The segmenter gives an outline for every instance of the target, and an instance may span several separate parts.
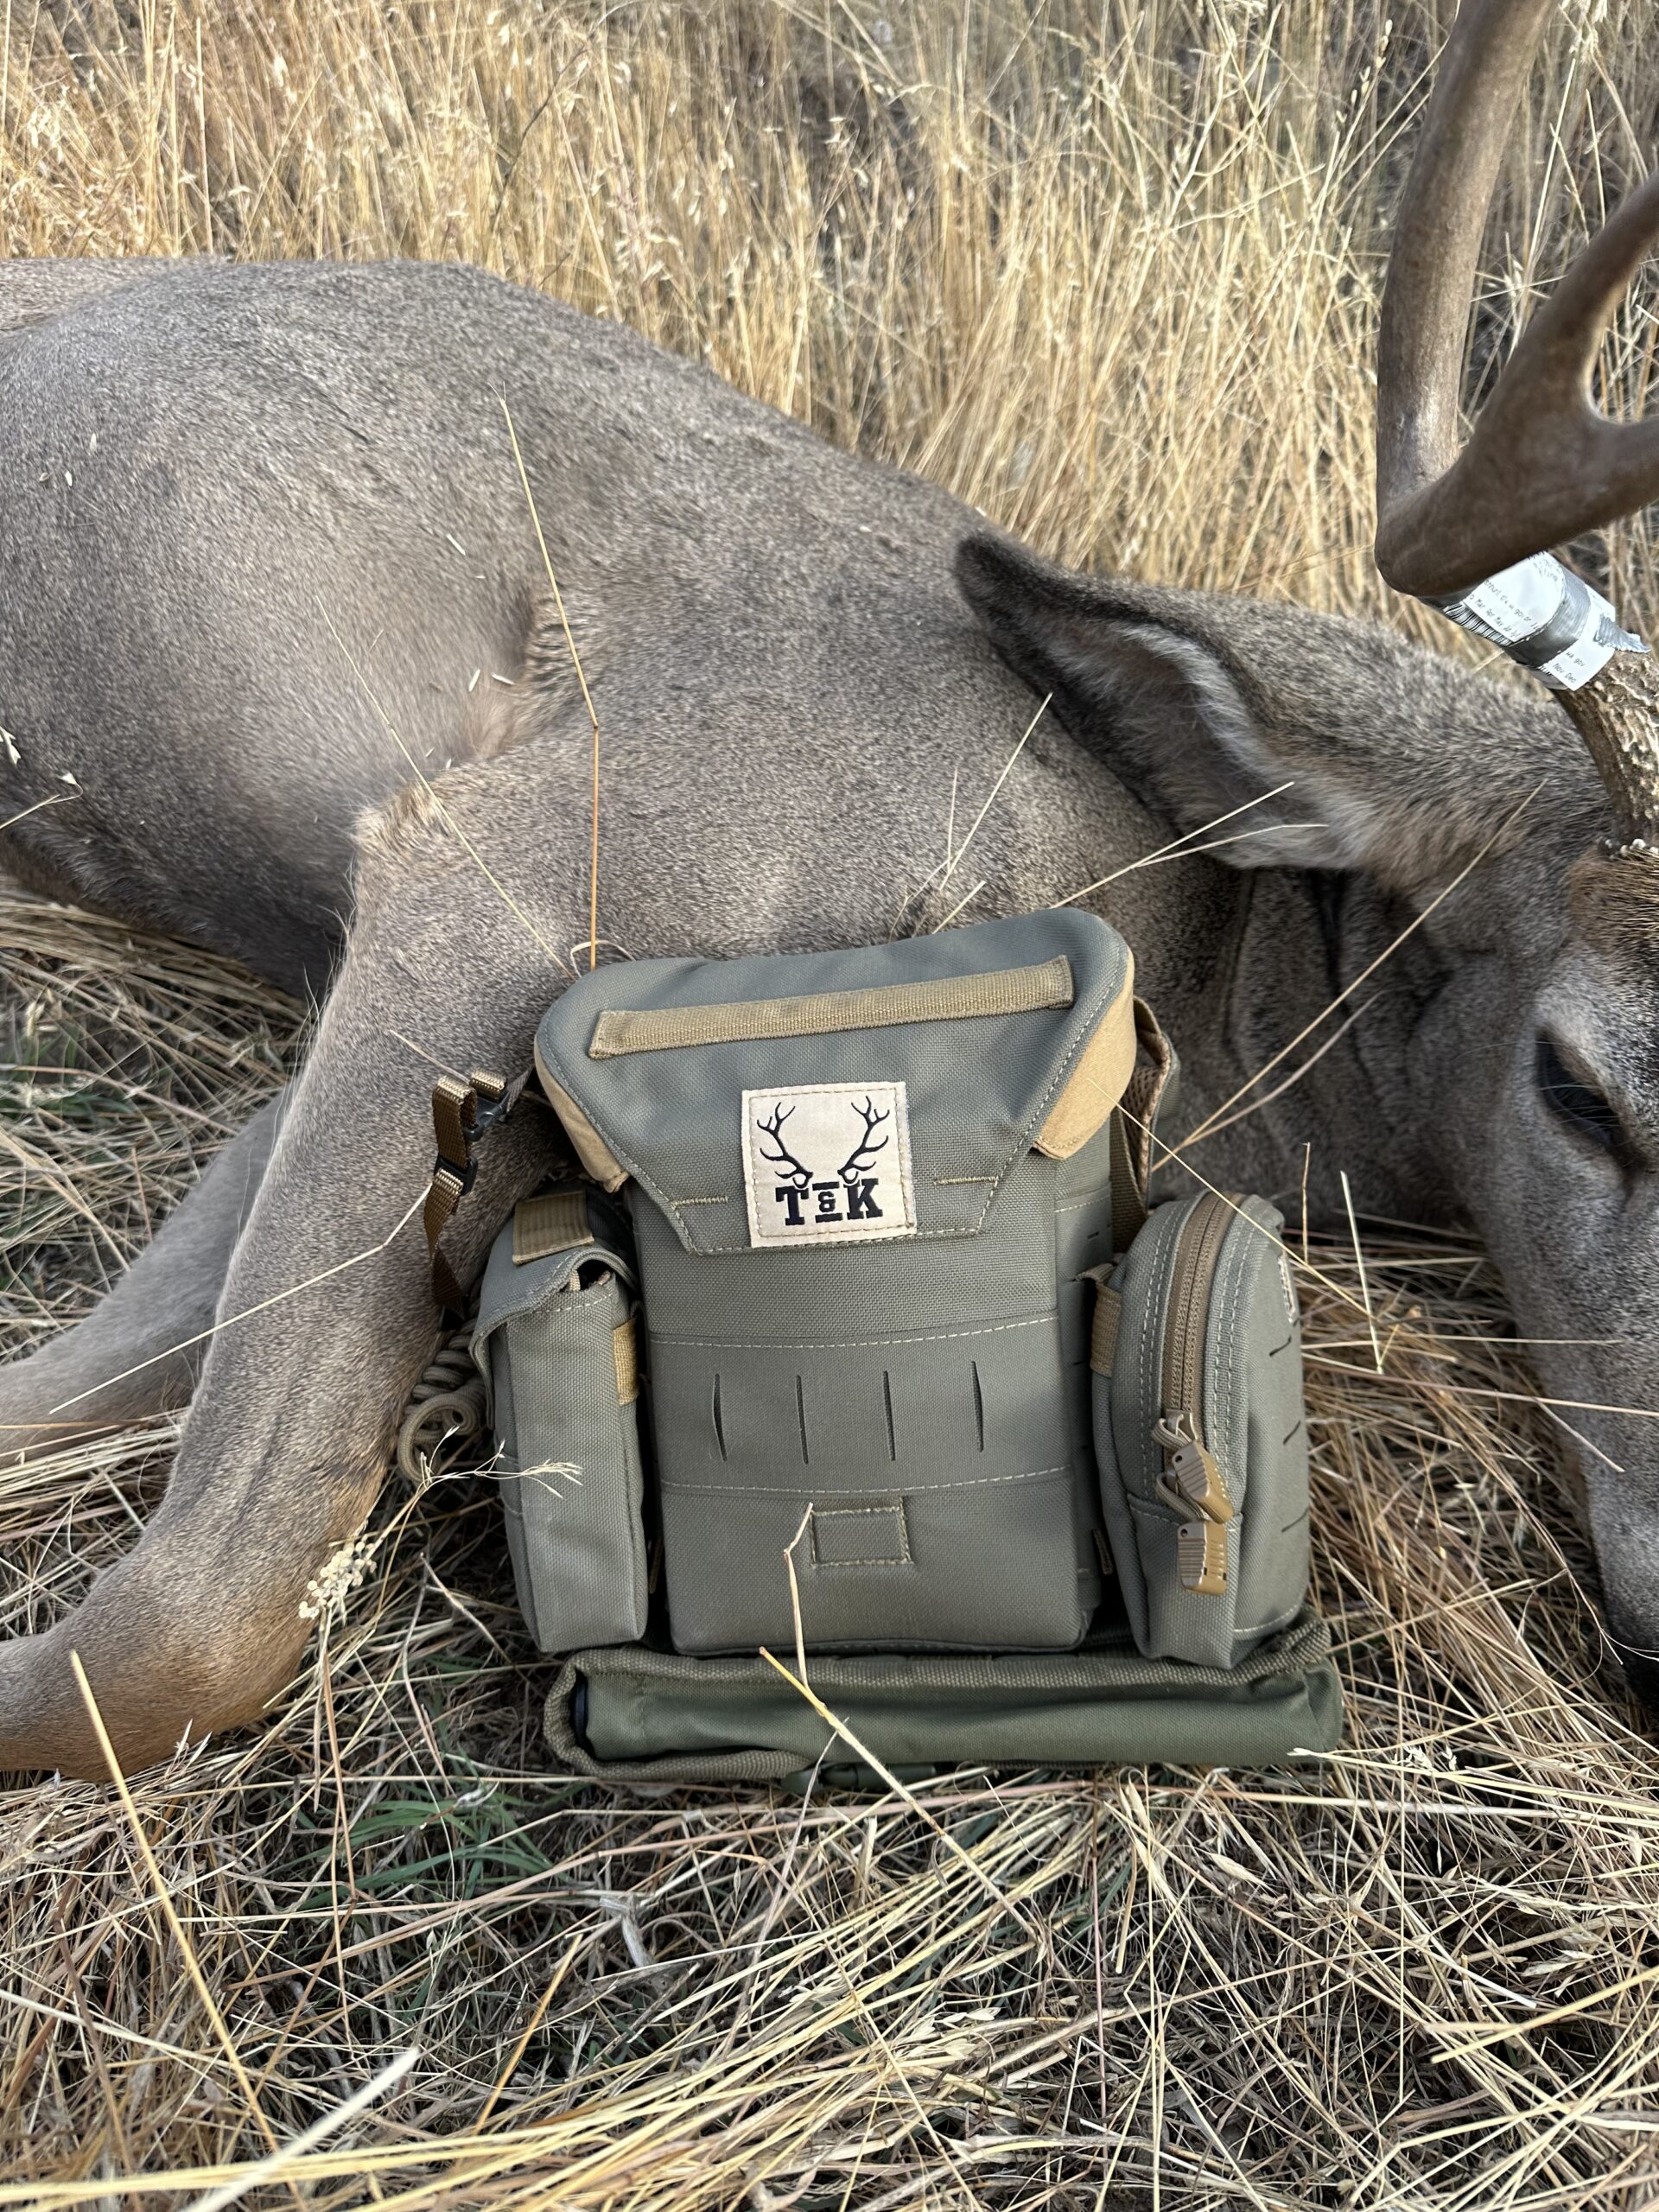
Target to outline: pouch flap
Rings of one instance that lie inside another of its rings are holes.
[[[566,1186],[522,1201],[496,1238],[485,1268],[473,1337],[474,1358],[488,1382],[488,1343],[498,1330],[563,1292],[582,1268],[607,1268],[632,1291],[637,1290],[637,1269],[625,1214],[592,1189]]]
[[[1068,1158],[1099,1130],[1122,1095],[1135,1061],[1132,959],[1122,938],[1100,918],[1064,908],[854,950],[720,960],[679,959],[613,964],[578,979],[542,1020],[535,1048],[541,1080],[590,1173],[613,1189],[633,1176],[672,1223],[685,1249],[702,1254],[887,1238],[973,1235],[983,1224],[1007,1171],[1031,1149]]]

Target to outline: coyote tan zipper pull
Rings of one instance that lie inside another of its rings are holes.
[[[1196,1509],[1198,1518],[1184,1520],[1178,1534],[1178,1569],[1183,1586],[1201,1595],[1224,1595],[1227,1587],[1226,1524],[1235,1517],[1235,1509],[1214,1457],[1198,1437],[1192,1414],[1182,1410],[1154,1424],[1154,1440],[1166,1455],[1165,1470],[1156,1483],[1160,1496],[1179,1512],[1188,1513]]]

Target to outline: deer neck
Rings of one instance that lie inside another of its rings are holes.
[[[1343,1217],[1344,1172],[1357,1207],[1370,1213],[1432,1224],[1455,1217],[1459,1209],[1420,1112],[1417,1030],[1446,980],[1446,967],[1405,906],[1359,875],[1268,869],[1228,875],[1231,905],[1208,976],[1185,988],[1181,980],[1199,971],[1190,947],[1134,937],[1141,974],[1182,1055],[1179,1131],[1197,1134],[1180,1157],[1213,1186],[1268,1191],[1299,1220],[1305,1185],[1313,1225]],[[1168,1188],[1188,1179],[1175,1166]]]

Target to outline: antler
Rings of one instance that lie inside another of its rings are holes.
[[[852,1181],[868,1167],[876,1154],[888,1144],[890,1136],[884,1136],[873,1145],[869,1141],[875,1129],[891,1118],[890,1111],[874,1111],[872,1098],[868,1097],[854,1109],[863,1123],[861,1138],[836,1173],[842,1180]]]
[[[776,1152],[762,1151],[762,1157],[772,1165],[787,1167],[788,1173],[785,1179],[804,1191],[811,1181],[811,1171],[797,1159],[785,1146],[780,1134],[783,1123],[792,1116],[794,1109],[785,1107],[780,1101],[775,1109],[772,1121],[758,1120],[756,1126],[764,1135],[771,1137],[777,1147]]]
[[[1641,644],[1619,628],[1611,609],[1577,579],[1499,573],[1659,498],[1659,420],[1616,425],[1593,405],[1589,386],[1602,334],[1630,278],[1659,238],[1659,175],[1633,192],[1584,250],[1525,331],[1460,452],[1458,448],[1459,400],[1468,312],[1484,226],[1512,118],[1553,0],[1464,0],[1441,62],[1397,224],[1382,313],[1378,365],[1376,565],[1395,588],[1449,606],[1554,682],[1596,762],[1628,848],[1659,845],[1659,683],[1651,661],[1614,660]],[[1491,607],[1461,603],[1467,588],[1494,580],[1502,616],[1491,630]],[[1576,638],[1584,640],[1579,656],[1555,657]]]

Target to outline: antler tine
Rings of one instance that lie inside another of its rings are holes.
[[[1431,457],[1449,442],[1450,428],[1438,394],[1420,423],[1399,436],[1390,453],[1396,489],[1391,499],[1383,479],[1380,397],[1378,568],[1396,588],[1426,597],[1455,593],[1536,552],[1629,514],[1659,497],[1659,419],[1615,424],[1593,406],[1587,388],[1601,338],[1631,277],[1659,240],[1659,174],[1630,195],[1583,250],[1516,347],[1462,451],[1425,476]],[[1460,365],[1462,331],[1459,326],[1455,355]]]
[[[1395,587],[1441,604],[1457,620],[1503,645],[1556,690],[1591,753],[1618,817],[1620,849],[1659,857],[1659,670],[1601,598],[1548,556],[1551,547],[1659,499],[1659,420],[1618,425],[1594,407],[1589,387],[1601,338],[1630,278],[1659,239],[1659,175],[1632,193],[1581,252],[1517,344],[1461,452],[1457,434],[1464,346],[1481,236],[1508,133],[1552,0],[1464,0],[1441,62],[1399,218],[1379,330],[1376,565]]]
[[[1426,588],[1396,572],[1384,540],[1400,510],[1431,489],[1457,459],[1459,414],[1465,333],[1484,223],[1511,124],[1552,0],[1465,0],[1441,60],[1395,226],[1379,327],[1377,428],[1378,564],[1389,580],[1411,590]]]

